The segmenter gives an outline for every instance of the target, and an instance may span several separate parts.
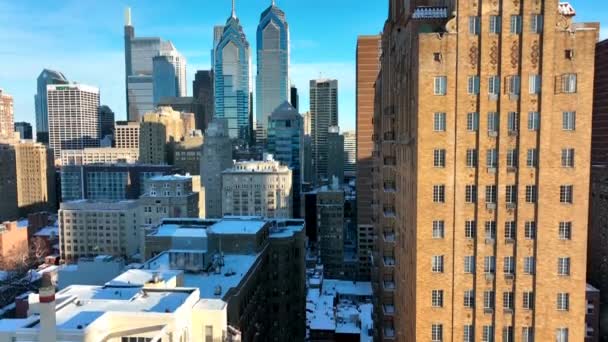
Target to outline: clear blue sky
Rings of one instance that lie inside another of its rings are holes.
[[[0,0],[0,87],[15,97],[15,121],[27,121],[34,124],[34,96],[37,76],[44,67],[60,70],[71,80],[100,87],[102,103],[110,106],[116,113],[118,119],[125,119],[123,35],[123,12],[126,7],[131,6],[136,36],[158,36],[172,41],[188,60],[189,95],[195,70],[209,68],[213,25],[224,23],[230,13],[231,0],[193,0],[171,1],[139,0],[65,0],[61,1],[41,0]],[[355,50],[357,34],[379,34],[387,14],[388,0],[277,0],[277,4],[286,12],[291,34],[291,77],[300,91],[301,111],[308,110],[308,80],[321,76],[339,79],[339,108],[340,126],[344,129],[355,129]],[[252,48],[252,63],[255,68],[255,32],[260,13],[270,4],[270,0],[237,0],[237,12]],[[608,0],[573,0],[572,3],[577,11],[576,21],[603,21],[608,25]],[[602,28],[602,37],[608,37],[608,30]]]

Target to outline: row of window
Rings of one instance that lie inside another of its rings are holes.
[[[490,136],[495,136],[499,130],[499,112],[487,112],[487,130]],[[572,111],[567,111],[562,113],[562,130],[567,131],[574,131],[576,127],[576,112]],[[434,116],[433,130],[436,132],[446,132],[446,113],[442,112],[436,112]],[[479,129],[479,113],[475,112],[467,113],[466,129],[470,132],[477,132]],[[519,129],[519,113],[515,112],[508,112],[507,124],[508,132],[517,133]],[[540,114],[537,112],[529,112],[528,114],[527,125],[529,131],[538,131],[540,127]]]
[[[443,342],[443,325],[439,323],[434,323],[431,328],[431,342]],[[495,342],[494,329],[494,325],[484,325],[482,333],[482,342]],[[521,342],[534,342],[534,331],[532,327],[522,327]],[[568,328],[557,328],[555,334],[555,342],[568,342],[569,331]],[[464,325],[464,331],[463,342],[473,342],[475,338],[474,329],[473,325]],[[514,342],[514,332],[512,326],[503,327],[502,336],[502,342]]]
[[[563,221],[559,223],[558,233],[560,240],[572,240],[572,222]],[[434,220],[432,226],[432,235],[434,239],[443,239],[445,236],[445,221],[441,220]],[[516,221],[507,221],[505,224],[504,237],[506,241],[515,240],[516,238]],[[485,234],[484,238],[487,240],[496,240],[496,221],[485,221]],[[524,235],[527,240],[534,240],[536,237],[536,221],[526,221],[524,225],[525,229]],[[475,239],[477,227],[476,221],[465,221],[465,238],[470,239]]]
[[[542,33],[543,25],[543,16],[540,14],[532,14],[530,18],[530,32],[535,33]],[[521,34],[523,26],[522,16],[518,15],[510,15],[510,33],[515,34]],[[491,15],[489,18],[489,32],[495,34],[501,33],[502,29],[502,20],[501,16],[495,15]],[[481,32],[481,17],[477,16],[469,16],[469,33],[473,35],[479,35]]]
[[[431,305],[435,308],[442,308],[444,304],[444,290],[437,290],[432,290],[431,299]],[[483,306],[485,310],[493,310],[495,307],[495,295],[494,291],[484,291],[483,296]],[[472,289],[464,291],[463,302],[463,306],[466,308],[475,308],[475,291]],[[534,310],[534,292],[523,292],[522,297],[522,307],[527,310]],[[508,310],[514,310],[514,292],[503,292],[503,309]],[[560,293],[558,297],[558,307],[560,311],[567,311],[569,308],[569,298],[567,293]]]
[[[559,257],[557,260],[557,275],[562,276],[570,276],[571,272],[571,262],[570,257]],[[515,259],[513,256],[508,256],[503,258],[503,274],[510,276],[516,274]],[[485,256],[483,270],[485,274],[496,274],[496,260],[495,256]],[[476,267],[475,256],[464,256],[464,273],[468,274],[472,274],[476,273]],[[432,256],[432,269],[433,273],[443,273],[444,269],[444,255]],[[532,275],[535,274],[535,258],[531,256],[527,257],[524,257],[524,274]]]
[[[573,168],[575,151],[573,148],[565,148],[561,150],[561,166],[565,168]],[[435,149],[433,152],[433,166],[436,168],[442,168],[446,167],[446,158],[447,154],[445,149]],[[498,152],[496,148],[486,150],[486,167],[493,169],[497,168],[498,164]],[[474,168],[478,167],[478,153],[477,149],[466,149],[466,167],[470,168]],[[526,159],[526,166],[530,168],[534,168],[538,166],[538,151],[535,147],[527,150]],[[518,165],[518,149],[508,149],[506,155],[507,168],[516,168]]]
[[[577,74],[571,73],[566,73],[556,77],[556,93],[572,94],[577,92]],[[505,93],[511,96],[518,97],[521,93],[521,77],[518,75],[511,75],[504,78],[506,86]],[[501,90],[501,78],[497,75],[493,75],[488,77],[488,94],[492,100],[497,100]],[[439,96],[443,96],[447,95],[447,76],[434,76],[434,95]],[[541,92],[542,84],[541,76],[536,74],[529,75],[529,94],[536,95]],[[480,79],[478,75],[468,76],[467,89],[468,94],[473,95],[480,95]]]
[[[560,192],[559,197],[560,203],[567,204],[573,204],[573,185],[560,185]],[[485,202],[488,204],[497,204],[497,185],[487,185],[485,188]],[[446,196],[445,193],[445,185],[433,185],[433,203],[445,203]],[[476,203],[477,199],[477,185],[465,185],[465,201],[468,203]],[[525,191],[526,203],[536,203],[538,197],[538,193],[536,185],[526,185]],[[505,200],[507,204],[513,204],[517,202],[517,185],[507,185]]]

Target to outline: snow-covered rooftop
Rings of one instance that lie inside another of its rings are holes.
[[[178,276],[182,271],[164,270],[156,271],[141,269],[131,269],[126,271],[110,281],[105,284],[111,286],[142,286],[154,280],[154,276],[158,276],[160,281],[166,281],[173,278]]]
[[[173,175],[166,175],[156,176],[149,179],[149,181],[172,181],[187,180],[191,180],[193,176],[187,175],[183,175],[175,174]]]
[[[163,224],[158,227],[157,230],[149,234],[150,236],[163,237],[182,237],[203,238],[207,236],[206,229],[200,228],[188,228],[178,224],[170,224]]]
[[[208,228],[211,233],[218,234],[257,234],[266,225],[267,221],[264,220],[257,217],[225,217],[224,219],[219,221]]]
[[[59,232],[59,230],[58,226],[48,226],[41,229],[33,235],[43,237],[53,237],[53,236],[57,237]]]
[[[342,280],[328,279],[327,278],[323,280],[322,287],[324,293],[329,294],[349,295],[358,296],[372,296],[372,291],[371,282],[358,282]]]

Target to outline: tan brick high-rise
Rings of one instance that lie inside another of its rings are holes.
[[[376,292],[375,320],[380,340],[421,341],[584,341],[585,332],[585,277],[594,54],[599,28],[597,24],[573,24],[574,9],[555,0],[434,1],[430,0],[392,0],[382,39],[381,71],[376,84],[374,175],[373,218],[378,241],[374,255],[373,279]],[[395,183],[397,192],[387,191],[387,185]]]

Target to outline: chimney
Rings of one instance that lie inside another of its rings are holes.
[[[56,342],[56,319],[55,296],[55,287],[51,279],[51,274],[47,272],[43,274],[39,290],[40,312],[40,318],[39,341],[42,342]]]

